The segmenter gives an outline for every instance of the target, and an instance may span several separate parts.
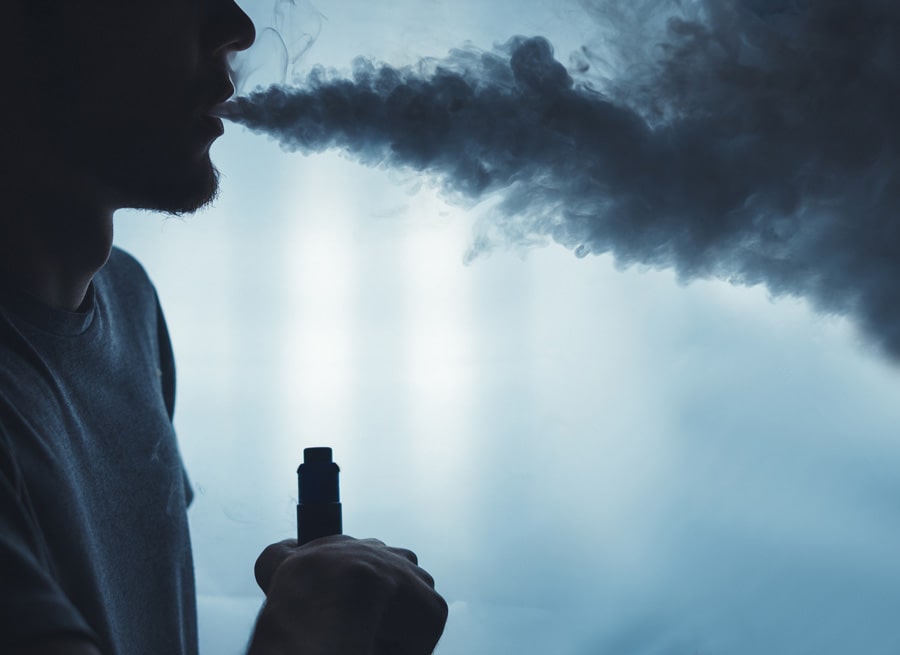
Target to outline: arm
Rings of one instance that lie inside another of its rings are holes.
[[[368,655],[372,653],[403,653],[407,655],[430,655],[440,637],[447,617],[447,604],[434,589],[434,582],[430,575],[418,566],[415,554],[408,550],[388,547],[376,540],[357,540],[340,536],[320,539],[300,548],[292,539],[269,547],[259,558],[256,568],[257,579],[269,598],[258,619],[248,655]],[[71,636],[50,639],[13,649],[10,655],[102,655],[93,643],[82,637]]]
[[[49,572],[40,529],[32,512],[27,489],[7,441],[4,419],[13,413],[4,410],[3,399],[0,395],[0,652],[15,655],[100,655],[90,638],[91,631]]]

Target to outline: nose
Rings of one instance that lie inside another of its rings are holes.
[[[253,44],[256,34],[254,25],[248,15],[232,0],[207,0],[204,4],[208,7],[207,14],[207,37],[214,53],[218,55],[223,55],[248,49]]]

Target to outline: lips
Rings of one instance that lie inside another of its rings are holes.
[[[217,76],[215,80],[207,85],[208,91],[202,95],[204,100],[201,106],[205,115],[210,116],[215,116],[215,109],[233,96],[235,92],[235,88],[228,75]]]
[[[198,104],[196,129],[205,148],[225,132],[223,122],[218,116],[217,109],[235,94],[235,89],[229,77],[220,70],[214,76],[206,77],[206,84],[201,85]]]
[[[235,94],[235,88],[229,79],[226,85],[221,88],[217,96],[214,105],[215,106],[219,105],[225,102]]]

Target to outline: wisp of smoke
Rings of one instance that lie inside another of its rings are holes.
[[[338,148],[368,165],[399,167],[429,174],[450,197],[473,203],[500,193],[494,222],[475,237],[474,252],[487,248],[499,237],[523,243],[550,238],[579,254],[611,252],[619,264],[674,269],[681,280],[714,277],[745,285],[765,284],[772,294],[804,296],[820,311],[850,315],[875,344],[900,357],[900,219],[900,4],[886,0],[732,0],[703,0],[692,7],[692,16],[670,16],[649,61],[625,61],[617,76],[599,83],[589,75],[601,63],[588,48],[577,54],[572,72],[556,60],[547,39],[517,37],[489,52],[465,47],[440,60],[400,69],[358,58],[346,78],[315,68],[301,86],[264,88],[225,105],[222,116],[278,139],[285,149],[309,153]],[[610,2],[587,5],[599,15]]]
[[[238,92],[243,93],[260,85],[278,83],[283,84],[292,82],[298,77],[296,72],[299,62],[316,41],[321,30],[323,17],[308,0],[275,0],[269,25],[255,21],[257,33],[253,46],[249,50],[229,54],[229,64],[230,76]]]

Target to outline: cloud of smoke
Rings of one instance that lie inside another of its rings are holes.
[[[574,54],[569,69],[558,61],[546,39],[517,37],[489,52],[467,47],[404,69],[357,58],[348,77],[315,68],[298,87],[273,86],[226,104],[221,115],[278,139],[285,149],[309,153],[338,148],[366,164],[422,171],[436,180],[451,199],[473,203],[499,193],[498,212],[476,235],[473,254],[501,240],[528,243],[550,238],[582,255],[611,252],[620,264],[674,269],[682,280],[715,277],[746,285],[764,284],[775,295],[788,294],[806,297],[819,311],[850,315],[875,344],[900,357],[900,158],[900,5],[886,0],[731,0],[701,0],[674,13],[675,2],[585,0],[585,7],[605,28],[603,56],[589,46]]]

